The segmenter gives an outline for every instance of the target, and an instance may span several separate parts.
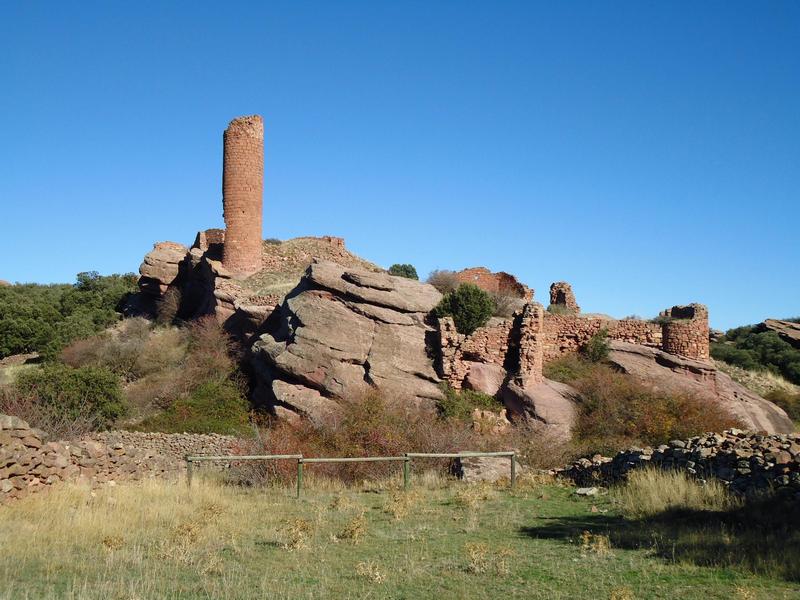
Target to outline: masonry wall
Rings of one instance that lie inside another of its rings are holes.
[[[61,482],[79,482],[94,486],[120,481],[150,478],[176,478],[185,468],[184,457],[188,454],[240,454],[242,442],[234,437],[217,435],[140,433],[130,432],[102,432],[77,441],[46,441],[44,433],[29,426],[25,421],[12,416],[0,415],[0,503],[41,491]]]
[[[709,336],[708,313],[707,308],[700,304],[692,304],[687,306],[675,306],[661,314],[668,319],[663,323],[663,350],[672,354],[676,354],[699,360],[709,360]]]
[[[596,334],[603,329],[608,329],[608,338],[642,345],[660,348],[662,344],[662,325],[640,320],[614,320],[573,315],[562,315],[550,313],[545,313],[544,320],[544,330],[546,340],[544,346],[544,360],[548,362],[569,353],[578,351]]]
[[[223,176],[223,197],[225,232],[223,255],[223,265],[229,272],[240,275],[249,275],[261,269],[264,157],[264,140],[263,121],[260,116],[248,116],[234,119],[224,133]]]
[[[513,275],[503,272],[494,273],[484,267],[475,267],[462,270],[455,274],[457,280],[461,283],[471,283],[490,293],[494,293],[507,294],[515,296],[528,302],[532,301],[534,291],[518,281]]]
[[[513,320],[504,320],[479,328],[469,336],[458,333],[451,317],[444,317],[439,320],[440,354],[440,372],[444,380],[456,389],[461,389],[464,380],[469,370],[468,362],[480,362],[504,366],[506,361],[509,348],[512,344]]]

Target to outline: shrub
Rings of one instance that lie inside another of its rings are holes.
[[[15,385],[18,393],[32,397],[37,402],[67,419],[84,419],[88,416],[95,420],[99,427],[108,426],[127,411],[118,377],[106,368],[98,367],[83,367],[75,369],[62,364],[49,364],[40,369],[30,370],[20,374]]]
[[[582,354],[591,362],[598,363],[607,359],[610,351],[608,337],[608,333],[607,329],[603,328],[593,335],[582,349]]]
[[[571,353],[544,364],[543,369],[544,376],[548,379],[565,383],[570,383],[588,375],[590,371],[596,368],[595,364],[591,362],[581,355],[576,353]]]
[[[513,294],[508,292],[494,292],[490,294],[495,306],[493,314],[498,317],[507,318],[512,317],[514,313],[524,306],[524,300]]]
[[[187,397],[176,400],[163,412],[148,418],[138,425],[136,429],[169,433],[215,433],[233,435],[244,435],[251,431],[248,424],[249,416],[249,406],[240,389],[232,381],[205,381],[196,387]]]
[[[782,408],[793,421],[800,421],[800,392],[793,392],[783,389],[774,389],[765,395],[765,398]]]
[[[559,315],[565,315],[574,314],[574,310],[573,310],[562,304],[549,304],[546,309],[548,313]]]
[[[293,423],[285,420],[268,422],[261,432],[260,440],[254,444],[251,452],[267,454],[301,454],[308,456],[394,456],[409,452],[453,452],[468,449],[482,450],[509,449],[509,440],[500,436],[481,436],[474,431],[469,423],[458,419],[438,419],[422,412],[408,411],[407,407],[388,404],[376,390],[367,390],[363,397],[342,402],[339,418],[317,427],[305,418]],[[370,463],[318,464],[312,467],[314,475],[329,477],[348,482],[384,478],[398,473],[397,463],[371,462]],[[253,484],[276,478],[286,481],[294,481],[296,467],[287,461],[276,461],[269,464],[245,464],[238,469],[236,477],[243,482]],[[430,464],[445,474],[449,469],[449,461],[436,461]]]
[[[438,402],[438,409],[441,416],[447,419],[452,418],[464,421],[471,421],[472,414],[475,409],[490,410],[496,412],[502,409],[503,405],[492,396],[473,390],[457,390],[444,383],[441,387],[443,394],[443,399]]]
[[[282,244],[282,240],[275,238],[268,238],[264,240],[265,243],[269,245],[278,245]]]
[[[474,284],[463,283],[454,291],[446,293],[434,310],[434,314],[438,317],[451,316],[459,333],[466,334],[471,334],[478,328],[486,324],[493,313],[495,308],[494,303],[489,294]]]
[[[763,331],[757,332],[753,326],[730,329],[725,335],[722,343],[711,343],[711,354],[715,358],[748,370],[766,369],[782,375],[794,384],[800,384],[800,350],[783,340],[774,331]]]
[[[63,411],[59,406],[40,403],[34,393],[21,390],[13,386],[0,386],[0,414],[12,415],[18,417],[27,422],[30,426],[45,431],[48,436],[54,439],[67,440],[79,438],[97,429],[99,425],[99,420],[97,416],[90,413],[87,406],[75,411]]]
[[[654,390],[629,376],[614,372],[609,367],[597,366],[582,378],[571,383],[580,392],[580,405],[573,435],[576,442],[586,444],[589,450],[604,452],[614,452],[623,447],[633,444],[657,445],[673,439],[687,438],[708,431],[719,431],[742,425],[715,401],[683,392],[667,392]]]
[[[419,279],[417,272],[414,266],[410,264],[394,264],[389,268],[388,272],[393,275],[411,279],[415,280]]]
[[[0,287],[0,358],[19,353],[37,352],[49,359],[56,357],[62,348],[71,341],[97,333],[118,320],[121,307],[128,295],[136,289],[137,278],[134,274],[101,276],[94,272],[78,273],[75,285],[47,285],[27,284]]]
[[[459,285],[459,281],[455,272],[447,270],[434,270],[429,275],[426,282],[436,288],[440,293],[445,294],[455,290]]]

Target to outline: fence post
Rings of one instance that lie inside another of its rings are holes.
[[[410,479],[410,463],[411,459],[406,453],[405,458],[403,465],[403,488],[405,492],[409,489]]]
[[[516,482],[516,453],[514,452],[511,456],[511,465],[510,482],[510,486],[513,490]]]
[[[303,460],[301,457],[297,462],[297,488],[296,497],[299,499],[301,495],[302,484],[303,478]]]
[[[193,475],[193,461],[191,461],[188,456],[185,457],[187,465],[187,487],[191,488]]]

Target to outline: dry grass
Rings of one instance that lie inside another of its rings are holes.
[[[735,381],[759,395],[763,396],[774,391],[781,391],[794,394],[800,393],[800,387],[792,383],[780,375],[767,370],[751,371],[725,362],[720,360],[713,360],[714,365],[721,371],[729,376]]]
[[[181,484],[154,481],[98,489],[64,486],[0,509],[0,567],[0,598],[160,599],[165,598],[414,598],[427,599],[503,597],[515,598],[737,598],[735,589],[753,590],[752,598],[789,598],[794,590],[789,584],[733,571],[655,559],[650,548],[630,549],[615,542],[612,553],[600,527],[610,517],[589,511],[593,504],[602,502],[603,513],[613,509],[606,499],[577,499],[569,489],[541,484],[541,494],[511,494],[501,488],[467,485],[422,472],[414,475],[412,507],[398,521],[392,514],[392,506],[399,504],[399,478],[368,486],[346,486],[308,474],[303,499],[295,500],[289,487],[245,488],[224,485],[199,475],[191,489]],[[585,554],[573,542],[584,529],[591,531]],[[558,518],[575,520],[576,533],[553,524]],[[475,526],[466,530],[462,524],[467,513],[474,515]],[[526,528],[537,525],[544,527],[532,536]],[[478,490],[476,502],[467,490]]]
[[[685,510],[696,511],[725,511],[737,506],[738,502],[718,480],[711,479],[703,483],[689,477],[685,472],[650,469],[641,469],[631,472],[626,483],[612,490],[612,496],[618,502],[623,514],[632,518],[645,518],[671,511]]]

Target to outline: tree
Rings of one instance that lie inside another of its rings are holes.
[[[393,264],[389,269],[389,273],[393,275],[415,280],[419,280],[417,272],[414,266],[410,264]]]
[[[471,334],[478,328],[486,324],[494,312],[495,306],[493,299],[489,294],[474,284],[462,283],[456,290],[446,293],[440,302],[434,310],[434,314],[438,317],[449,316],[453,318],[457,331],[463,334]]]

